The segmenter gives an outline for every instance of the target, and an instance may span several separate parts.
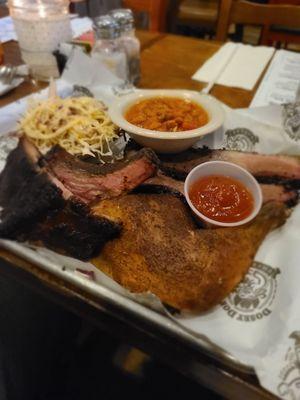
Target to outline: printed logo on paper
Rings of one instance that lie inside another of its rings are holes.
[[[246,128],[237,128],[235,129],[227,130],[225,133],[225,145],[226,149],[232,150],[245,151],[250,152],[254,150],[256,143],[260,142],[259,141],[259,138],[253,132]]]
[[[282,109],[283,125],[285,131],[291,140],[298,141],[300,140],[300,102],[295,102],[297,103],[292,103],[284,105]]]
[[[291,333],[289,337],[292,341],[291,346],[289,347],[284,360],[285,364],[281,370],[279,376],[281,382],[280,383],[277,388],[278,394],[283,398],[289,400],[295,400],[299,399],[300,387],[300,331],[295,331]]]
[[[253,322],[266,317],[271,314],[272,310],[271,307],[274,300],[277,288],[277,277],[280,272],[279,268],[274,268],[268,265],[258,262],[253,262],[252,266],[244,279],[237,287],[220,305],[230,318],[241,321],[248,322]]]

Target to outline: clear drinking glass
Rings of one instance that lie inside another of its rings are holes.
[[[56,60],[53,53],[58,47],[59,43],[69,41],[72,37],[72,33],[69,15],[69,0],[8,0],[10,14],[13,20],[19,43],[23,60],[29,67],[32,77],[38,80],[44,80],[48,81],[51,77],[55,78],[59,76]]]

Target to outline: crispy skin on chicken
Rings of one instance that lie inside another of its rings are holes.
[[[100,256],[92,261],[95,265],[123,286],[134,292],[151,292],[158,296],[163,302],[178,309],[194,311],[205,311],[222,301],[243,278],[251,264],[258,248],[268,232],[284,223],[287,216],[286,207],[281,203],[272,202],[265,205],[257,218],[251,223],[237,228],[197,229],[189,210],[180,199],[170,194],[136,194],[103,201],[93,208],[93,212],[113,220],[123,223],[123,229],[119,239],[106,243]]]

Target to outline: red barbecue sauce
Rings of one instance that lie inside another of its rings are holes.
[[[226,176],[213,175],[201,178],[191,186],[189,194],[191,200],[194,205],[202,214],[211,219],[220,222],[231,223],[241,221],[250,215],[254,207],[254,200],[252,195],[246,187],[239,181],[233,178]]]

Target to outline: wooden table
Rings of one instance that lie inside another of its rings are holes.
[[[136,347],[157,357],[179,371],[227,398],[234,399],[270,399],[275,398],[260,387],[255,376],[234,371],[222,363],[201,352],[179,342],[153,326],[138,319],[129,313],[125,314],[116,308],[90,295],[4,250],[0,248],[0,275],[13,277],[34,290],[89,320],[102,329],[121,338]],[[208,58],[220,47],[220,43],[157,33],[137,32],[142,44],[141,64],[142,68],[142,78],[140,86],[144,88],[184,88],[200,90],[203,85],[191,80],[191,76],[201,65]],[[232,107],[245,107],[249,105],[255,91],[251,92],[216,85],[211,93],[222,101]],[[46,86],[45,84],[35,85],[30,82],[26,82],[9,94],[0,99],[0,107]],[[5,62],[16,64],[22,63],[17,42],[9,42],[4,44]]]
[[[203,84],[199,82],[192,80],[191,77],[200,66],[220,48],[221,43],[213,41],[202,40],[167,34],[155,33],[143,31],[139,31],[138,36],[141,42],[142,48],[141,62],[142,76],[140,87],[145,88],[168,88],[202,90]],[[232,108],[239,108],[249,106],[257,87],[252,91],[215,85],[211,92],[211,94]],[[0,99],[0,107],[45,87],[44,83],[36,85],[31,82],[25,82],[9,94]],[[4,43],[4,51],[5,63],[11,63],[17,65],[22,63],[19,48],[17,42]]]

